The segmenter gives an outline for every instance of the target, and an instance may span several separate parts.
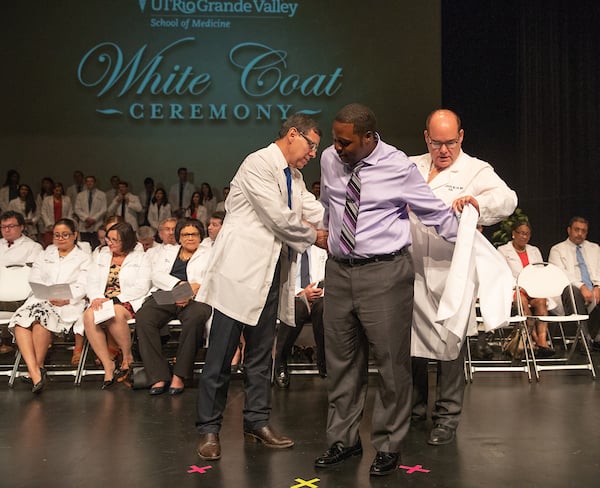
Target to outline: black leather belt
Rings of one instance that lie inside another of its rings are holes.
[[[371,263],[386,261],[391,261],[396,257],[400,255],[404,255],[408,254],[407,246],[401,249],[388,254],[378,255],[365,258],[340,258],[330,255],[329,258],[338,263],[349,266],[360,266]]]

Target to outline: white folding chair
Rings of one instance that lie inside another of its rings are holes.
[[[6,267],[0,267],[0,301],[5,302],[13,302],[25,300],[31,293],[31,289],[29,285],[29,276],[31,269],[28,265],[13,265]],[[14,313],[9,311],[0,311],[0,327],[7,326]],[[0,374],[11,377],[15,374],[15,364],[1,366],[10,366],[10,369],[0,368]],[[21,357],[20,351],[16,350],[16,367],[18,367],[18,362]]]
[[[519,333],[525,345],[524,353],[525,357],[522,359],[513,359],[509,360],[499,359],[494,359],[484,360],[472,358],[469,337],[466,338],[467,344],[467,348],[465,360],[465,378],[468,382],[472,382],[474,373],[479,372],[523,372],[527,374],[530,383],[532,379],[529,357],[529,349],[527,346],[527,330],[526,325],[523,329],[523,324],[526,323],[526,318],[521,315],[510,316],[508,325],[504,328],[512,330],[515,326],[519,328]],[[483,323],[483,320],[478,314],[477,319],[478,323]]]
[[[595,379],[596,376],[588,345],[585,339],[582,327],[582,321],[588,320],[588,315],[572,313],[568,315],[528,316],[526,318],[560,324],[570,322],[577,325],[575,339],[567,350],[565,356],[558,358],[536,359],[533,347],[530,348],[535,376],[539,381],[539,372],[546,370],[576,370],[580,369],[589,370]],[[559,268],[549,263],[535,263],[527,266],[522,270],[517,279],[516,291],[518,295],[521,289],[533,298],[560,297],[565,289],[569,290],[568,298],[571,302],[572,310],[576,310],[574,295],[568,279],[564,272]],[[580,339],[583,346],[586,359],[584,363],[573,363],[572,359]],[[522,305],[518,300],[519,314],[525,315]],[[528,336],[527,326],[525,330]]]

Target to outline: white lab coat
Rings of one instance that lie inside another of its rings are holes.
[[[434,194],[449,205],[460,196],[470,195],[476,198],[480,207],[480,215],[470,219],[467,226],[461,221],[463,241],[477,243],[477,249],[463,248],[465,252],[457,263],[462,262],[467,268],[460,269],[457,264],[450,274],[455,245],[447,242],[411,216],[411,228],[413,243],[411,248],[415,269],[415,298],[411,350],[413,356],[445,360],[451,360],[457,357],[466,333],[474,334],[476,330],[474,303],[477,294],[486,305],[490,303],[491,310],[481,311],[487,315],[486,327],[493,328],[503,325],[504,319],[493,318],[499,316],[510,316],[512,274],[506,263],[483,236],[476,234],[476,224],[491,225],[509,216],[517,206],[517,196],[496,173],[489,164],[472,157],[461,151],[454,164],[437,175],[429,184]],[[410,158],[417,166],[426,181],[431,165],[431,156],[427,154]],[[479,278],[486,279],[490,274],[499,278],[495,281],[488,281],[486,285],[500,292],[497,311],[493,300],[487,300],[488,294]],[[445,305],[444,319],[439,316],[443,293],[449,298],[452,286],[463,286],[455,289],[457,300],[452,306]],[[492,272],[484,258],[475,259],[479,256],[488,256]],[[475,269],[477,262],[482,268]]]
[[[138,213],[142,211],[142,204],[137,196],[129,192],[123,197],[129,200],[125,205],[124,214],[122,214],[122,201],[119,200],[120,194],[114,197],[107,209],[107,215],[119,215],[123,217],[126,223],[129,223],[136,232],[138,228]]]
[[[149,292],[151,283],[151,266],[144,252],[136,249],[126,256],[121,266],[119,277],[119,281],[121,292],[117,297],[121,302],[130,302],[135,312],[139,309]],[[86,289],[90,302],[97,298],[104,298],[104,294],[109,273],[112,256],[111,251],[102,251],[93,253],[93,261],[89,271]]]
[[[42,246],[37,242],[24,235],[14,241],[10,248],[6,239],[2,238],[0,240],[0,266],[21,265],[28,263],[32,263],[36,260],[38,256],[43,250]]]
[[[88,192],[87,188],[80,192],[77,196],[74,208],[74,212],[77,216],[79,220],[79,232],[96,232],[103,224],[107,209],[106,195],[103,191],[96,189],[93,190],[92,201],[92,205],[90,210],[88,203]],[[92,218],[95,219],[95,224],[87,228],[84,221],[88,218]]]
[[[281,256],[279,319],[285,323],[294,323],[296,267],[296,253],[305,251],[316,239],[315,231],[302,223],[303,219],[318,227],[323,217],[323,207],[307,189],[300,172],[292,169],[292,209],[288,209],[286,176],[284,170],[288,165],[279,147],[273,142],[267,147],[249,155],[244,161],[232,181],[229,195],[226,202],[227,215],[213,247],[213,256],[208,266],[203,285],[198,294],[198,300],[207,303],[228,316],[245,324],[256,325],[265,303],[277,263]]]
[[[41,207],[41,215],[43,223],[43,227],[44,233],[49,226],[53,226],[55,224],[54,211],[54,196],[48,196],[43,199]],[[71,201],[68,196],[62,196],[62,214],[61,218],[73,219],[73,210]]]
[[[70,284],[72,297],[69,304],[59,307],[54,307],[55,312],[59,315],[61,321],[67,324],[72,324],[80,318],[85,308],[87,274],[91,261],[90,255],[76,246],[70,253],[63,258],[59,257],[58,249],[54,246],[50,246],[42,253],[38,257],[34,263],[28,281],[48,285],[61,284],[66,283]],[[23,306],[26,307],[43,300],[30,296]]]
[[[172,213],[170,204],[168,203],[159,207],[156,203],[151,203],[148,210],[148,221],[150,225],[153,229],[157,230],[159,225],[161,221],[167,218],[171,217]]]
[[[171,290],[180,280],[170,273],[181,247],[180,245],[169,245],[159,247],[156,252],[152,253],[152,283],[154,287],[163,290]],[[203,246],[199,246],[188,262],[186,270],[187,274],[188,282],[202,284],[207,265],[213,248]]]

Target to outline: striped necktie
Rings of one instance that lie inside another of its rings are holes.
[[[360,203],[360,198],[361,182],[359,172],[364,163],[358,163],[353,169],[351,177],[346,188],[346,201],[341,231],[340,246],[344,254],[350,254],[355,246],[355,235]]]

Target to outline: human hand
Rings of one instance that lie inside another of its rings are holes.
[[[328,250],[327,244],[328,236],[328,231],[326,230],[317,230],[317,237],[315,243],[315,245],[325,250]]]
[[[97,311],[101,309],[103,303],[110,300],[107,298],[94,298],[89,306],[95,311]]]
[[[480,215],[479,202],[472,196],[463,196],[458,198],[453,201],[452,206],[453,211],[457,212],[462,213],[465,206],[469,204],[475,207],[475,208]]]
[[[48,302],[55,306],[60,307],[61,307],[70,303],[70,300],[66,299],[67,300],[51,299]]]

